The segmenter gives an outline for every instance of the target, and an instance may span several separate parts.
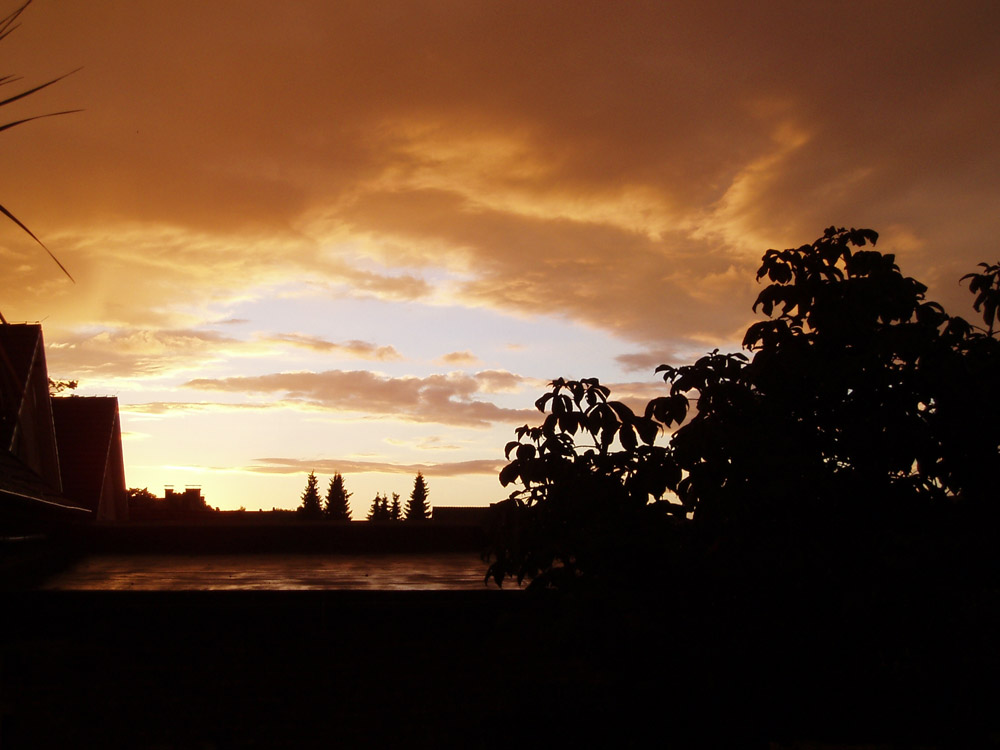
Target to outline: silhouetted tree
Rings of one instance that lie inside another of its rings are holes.
[[[387,497],[382,495],[376,494],[368,513],[367,518],[368,521],[385,521],[390,520],[390,514]]]
[[[322,518],[323,512],[320,503],[320,497],[318,487],[318,481],[314,472],[310,472],[307,478],[307,483],[301,498],[301,504],[298,509],[298,513],[303,519],[312,520]]]
[[[154,507],[159,500],[154,494],[145,488],[127,488],[126,495],[130,511],[137,510],[148,510]]]
[[[499,474],[504,487],[518,481],[524,486],[498,505],[499,529],[491,552],[493,559],[486,576],[500,583],[507,577],[532,581],[532,586],[570,587],[580,580],[617,576],[622,569],[640,570],[647,562],[635,558],[659,549],[660,537],[644,538],[655,533],[670,510],[684,515],[682,507],[673,508],[664,496],[673,477],[673,465],[664,447],[652,445],[660,428],[652,418],[636,416],[624,403],[608,400],[611,391],[596,379],[573,381],[559,379],[551,383],[552,389],[534,404],[541,412],[550,411],[539,427],[522,426],[515,431],[518,439],[506,445],[505,453],[510,462]],[[647,505],[651,495],[657,500],[652,506]]]
[[[414,486],[406,505],[405,514],[405,520],[410,521],[420,521],[429,519],[430,515],[430,507],[427,501],[428,491],[424,478],[419,471],[414,480]]]
[[[349,499],[353,493],[346,492],[342,474],[336,473],[329,483],[324,511],[327,518],[334,520],[351,521],[351,511]]]
[[[757,276],[771,281],[754,302],[770,319],[750,326],[743,344],[754,356],[712,354],[689,367],[660,366],[671,396],[652,401],[647,411],[656,417],[661,409],[697,393],[697,413],[672,436],[671,452],[684,476],[674,488],[685,505],[704,521],[725,524],[794,517],[796,522],[830,516],[865,516],[867,523],[925,512],[947,500],[986,501],[997,470],[998,410],[985,382],[993,381],[1000,363],[997,338],[945,313],[940,304],[925,300],[926,286],[900,273],[893,256],[859,249],[878,240],[874,231],[831,229],[812,245],[766,253]]]
[[[392,495],[392,502],[389,508],[389,516],[390,520],[397,521],[402,520],[402,509],[400,501],[400,495],[394,492]]]
[[[641,417],[622,403],[607,400],[610,392],[596,380],[556,381],[535,406],[547,416],[540,427],[520,427],[505,452],[510,461],[500,474],[501,484],[522,484],[499,508],[503,520],[488,575],[498,582],[508,576],[561,587],[583,579],[615,578],[665,568],[657,556],[698,538],[734,569],[752,570],[771,560],[769,571],[794,571],[799,578],[841,575],[851,556],[859,569],[887,551],[878,540],[903,523],[928,529],[941,514],[962,507],[982,518],[996,516],[994,482],[1000,471],[1000,406],[992,390],[1000,375],[1000,343],[994,330],[1000,297],[1000,263],[967,277],[987,327],[980,330],[924,298],[925,286],[901,274],[892,256],[860,248],[878,240],[875,231],[830,228],[814,244],[765,254],[757,278],[770,281],[753,305],[769,318],[748,328],[743,345],[752,356],[714,352],[685,367],[660,366],[669,394],[649,401]],[[662,428],[674,429],[667,446],[654,444]]]
[[[48,388],[50,396],[56,396],[67,390],[75,390],[78,386],[78,381],[74,380],[53,380],[52,378],[48,378]]]

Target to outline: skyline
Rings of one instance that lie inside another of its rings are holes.
[[[663,391],[654,366],[687,363],[708,350],[737,351],[758,289],[753,277],[764,250],[808,244],[830,224],[874,228],[906,274],[922,280],[951,313],[975,319],[961,275],[996,257],[999,52],[991,39],[1000,11],[989,3],[798,6],[791,3],[679,5],[401,3],[274,6],[264,2],[35,2],[3,46],[5,69],[32,85],[82,66],[83,70],[16,106],[26,115],[78,107],[86,111],[19,127],[3,135],[9,176],[2,200],[71,270],[75,285],[12,224],[0,231],[5,318],[43,322],[51,376],[81,380],[78,393],[119,396],[128,486],[200,484],[209,503],[225,508],[295,507],[309,471],[344,474],[359,519],[376,492],[408,494],[417,470],[427,477],[432,505],[487,504],[508,494],[495,479],[514,426],[539,421],[531,405],[552,377],[599,377],[618,398],[644,400]]]

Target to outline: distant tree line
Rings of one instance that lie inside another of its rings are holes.
[[[305,520],[321,520],[348,521],[352,520],[349,499],[353,493],[347,493],[342,475],[338,473],[330,479],[324,501],[321,501],[318,480],[314,472],[310,472],[307,478],[306,486],[301,496],[301,503],[298,509],[298,514]]]
[[[312,471],[308,476],[297,512],[304,520],[352,521],[352,513],[348,499],[354,494],[346,491],[343,475],[338,473],[330,480],[325,498],[321,500],[318,479]],[[413,489],[404,509],[401,503],[399,493],[392,493],[391,504],[386,494],[376,493],[366,517],[366,521],[418,521],[430,519],[431,511],[428,501],[428,489],[422,473],[418,472],[415,478]]]

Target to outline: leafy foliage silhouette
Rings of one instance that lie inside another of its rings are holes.
[[[995,331],[1000,304],[1000,262],[993,264],[982,263],[977,264],[984,269],[982,273],[969,273],[962,277],[962,281],[970,279],[969,290],[977,296],[972,306],[978,312],[982,312],[987,334],[992,336]]]
[[[50,396],[57,396],[66,391],[76,390],[80,382],[76,380],[55,380],[51,378],[48,378],[48,388]]]
[[[816,242],[795,249],[766,251],[756,278],[769,281],[753,305],[769,318],[749,327],[742,344],[751,355],[713,351],[689,366],[659,366],[669,393],[649,401],[642,415],[609,398],[610,392],[596,380],[555,380],[535,406],[547,416],[539,427],[521,427],[504,451],[510,462],[500,473],[500,483],[522,485],[498,506],[500,520],[487,577],[500,585],[506,577],[560,589],[599,582],[643,584],[688,547],[730,564],[794,570],[798,577],[839,575],[887,554],[883,538],[907,523],[927,530],[942,513],[995,516],[994,482],[1000,468],[1000,408],[991,392],[1000,372],[1000,345],[995,334],[1000,267],[983,265],[984,273],[966,275],[987,327],[979,330],[925,298],[926,286],[901,274],[893,256],[863,248],[878,241],[874,231],[830,227]],[[666,445],[656,445],[658,434],[673,429]]]
[[[596,379],[572,381],[560,379],[551,382],[552,390],[534,404],[540,411],[551,410],[541,426],[517,428],[517,439],[507,444],[504,455],[512,461],[499,473],[503,486],[519,481],[524,486],[500,506],[502,534],[498,538],[488,576],[500,584],[505,576],[535,580],[534,585],[570,586],[578,577],[599,578],[604,570],[618,567],[644,547],[635,543],[637,537],[656,527],[660,518],[681,510],[663,497],[673,480],[673,465],[664,447],[653,445],[660,426],[650,417],[636,415],[624,403],[608,400],[611,391]],[[587,442],[577,445],[577,434]],[[651,495],[657,500],[651,505],[647,504]]]
[[[130,512],[137,510],[147,510],[156,506],[158,499],[153,493],[148,490],[148,487],[140,488],[131,487],[126,490],[126,496]]]

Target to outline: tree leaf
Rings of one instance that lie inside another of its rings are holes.
[[[519,463],[515,460],[502,469],[499,474],[499,480],[502,486],[506,487],[507,486],[516,480],[519,475],[520,471]]]
[[[524,461],[532,459],[536,456],[536,450],[534,446],[529,444],[522,444],[517,447],[516,458],[519,461]]]

